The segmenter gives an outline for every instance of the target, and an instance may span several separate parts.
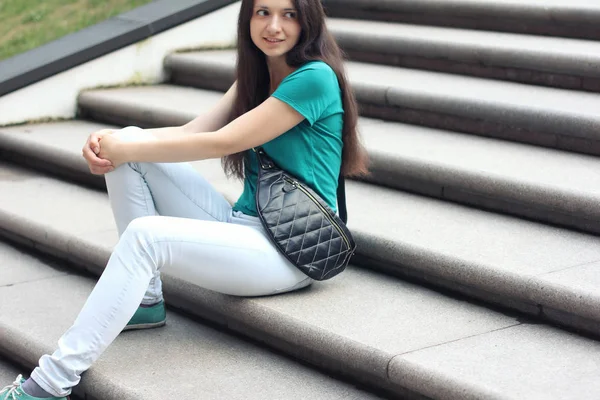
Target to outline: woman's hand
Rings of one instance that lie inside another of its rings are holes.
[[[122,164],[130,161],[127,151],[130,143],[126,142],[111,134],[103,136],[99,141],[99,150],[98,157],[110,161],[113,167],[116,168]]]
[[[113,130],[105,129],[92,133],[87,140],[82,150],[82,154],[87,163],[90,170],[93,174],[100,175],[110,172],[115,169],[110,161],[97,157],[100,150],[99,142],[105,135],[109,135],[113,133]]]

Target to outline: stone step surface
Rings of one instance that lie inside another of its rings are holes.
[[[254,344],[208,326],[203,325],[169,311],[167,327],[161,329],[123,333],[84,376],[75,393],[81,398],[146,400],[171,398],[188,399],[304,399],[308,398],[374,400],[379,397],[328,376]],[[94,279],[65,268],[60,261],[49,261],[28,254],[5,243],[0,243],[0,346],[7,355],[28,365],[27,373],[36,365],[40,355],[53,351],[60,336],[69,328],[94,286]],[[14,378],[4,379],[4,374],[0,374],[6,384],[13,382]]]
[[[600,199],[600,160],[596,157],[464,134],[362,117],[359,121],[362,137],[372,159],[371,174],[366,181],[399,189],[506,213],[593,233],[600,233],[600,211],[597,206]],[[222,94],[210,91],[166,85],[147,87],[85,92],[80,98],[81,107],[96,118],[111,122],[131,123],[146,127],[178,125],[193,119],[197,113],[217,102]],[[0,128],[0,145],[5,141],[7,147],[12,143],[11,149],[23,148],[19,154],[30,156],[43,135],[25,135],[28,127]],[[31,137],[35,143],[25,142],[22,137]]]
[[[348,75],[361,107],[362,116],[366,116],[508,140],[596,155],[600,155],[600,98],[597,94],[543,87],[435,72],[414,70],[397,67],[354,62],[347,63]],[[230,87],[234,79],[235,57],[234,51],[206,51],[174,54],[165,59],[166,66],[170,70],[173,83],[198,87],[203,89],[223,91]]]
[[[436,71],[570,89],[600,92],[600,43],[594,41],[483,31],[371,21],[332,18],[328,20],[329,28],[350,59],[357,61]]]
[[[479,398],[510,399],[580,399],[600,396],[600,385],[597,379],[600,344],[596,341],[495,311],[369,271],[352,268],[332,281],[315,284],[309,289],[275,297],[243,299],[220,295],[173,279],[164,271],[165,295],[171,305],[262,341],[290,355],[329,369],[341,368],[344,373],[408,398],[474,399]],[[42,249],[50,249],[98,275],[117,237],[105,195],[96,191],[46,177],[6,164],[1,169],[0,191],[10,178],[14,188],[9,199],[2,199],[1,225],[5,234],[19,226],[21,240]],[[205,330],[171,313],[166,330],[148,331],[134,336],[122,335],[86,378],[86,385],[98,388],[97,381],[118,375],[120,398],[140,398],[140,391],[165,386],[172,390],[180,379],[198,381],[206,388],[213,374],[197,378],[198,371],[214,371],[214,364],[239,367],[239,357],[251,356],[253,367],[269,368],[272,363],[261,363],[254,354],[226,341],[224,333]],[[32,272],[24,271],[27,278],[12,278],[21,283],[0,289],[10,301],[0,302],[0,329],[4,332],[2,345],[15,350],[20,342],[33,362],[42,351],[49,348],[68,324],[63,320],[40,333],[40,321],[49,321],[52,309],[61,308],[67,320],[72,319],[92,286],[92,282],[85,283],[73,272],[55,271],[56,276],[34,280]],[[200,364],[210,359],[210,366],[186,370],[179,367],[180,374],[165,374],[164,380],[153,378],[149,386],[133,384],[152,373],[139,368],[154,364],[142,350],[156,348],[157,343],[170,354],[194,355]],[[6,321],[9,311],[21,304],[36,304],[35,321],[22,313]],[[44,193],[49,210],[43,212],[35,207],[35,199],[26,193]],[[252,368],[241,368],[248,376],[244,388],[261,379]],[[317,398],[327,398],[317,386],[307,385]],[[47,298],[48,291],[60,293],[51,303]],[[298,398],[308,395],[291,383]],[[214,374],[230,382],[231,375]],[[266,388],[262,390],[281,390],[275,385]],[[132,363],[122,363],[124,353]],[[355,398],[342,393],[339,398]],[[218,353],[223,346],[227,356]]]
[[[13,364],[8,362],[6,358],[0,355],[0,390],[14,381],[18,375],[23,373]]]
[[[358,255],[355,262],[360,266],[450,289],[478,299],[512,308],[544,320],[548,320],[597,335],[600,333],[600,300],[596,290],[600,275],[596,267],[600,261],[600,246],[597,237],[469,208],[445,202],[359,182],[347,182],[347,199],[350,219],[349,225],[358,244]],[[51,217],[45,210],[48,199],[34,196],[29,185],[23,183],[22,192],[14,182],[19,180],[7,172],[6,182],[11,188],[0,202],[0,210],[4,210],[4,226],[9,232],[27,234],[26,241],[41,240],[49,250],[59,247],[65,252],[69,252],[68,240],[59,235],[47,238],[43,230],[35,237],[26,229],[30,222],[18,222],[15,216],[21,215],[41,221]],[[64,158],[75,157],[88,134],[90,126],[85,121],[47,125],[38,133],[38,137],[61,136],[62,147],[39,143],[46,153],[64,154]],[[207,160],[193,164],[230,202],[234,202],[241,192],[241,183],[226,179],[218,160]],[[76,184],[65,184],[57,196],[68,197],[80,189]],[[19,211],[26,206],[33,210],[40,210],[39,216]],[[53,184],[48,183],[38,190],[53,190]],[[53,221],[48,226],[61,227],[61,220]],[[89,224],[82,211],[80,224]],[[83,161],[79,160],[80,169],[86,168]],[[94,200],[82,199],[82,205]],[[106,228],[107,235],[114,235],[110,229]],[[48,164],[49,171],[57,167]],[[96,207],[108,207],[99,203]]]
[[[458,27],[482,30],[492,30],[543,35],[595,39],[600,39],[600,31],[597,27],[600,22],[600,4],[594,0],[452,0],[323,0],[329,16],[339,18],[350,18],[400,22],[416,24]]]

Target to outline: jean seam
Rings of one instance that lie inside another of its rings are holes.
[[[147,194],[143,187],[142,188],[142,194],[144,197],[145,202],[146,206],[146,212],[150,217],[150,215],[154,215],[156,213],[150,213],[149,201],[151,200],[153,205],[154,205],[154,201],[150,191],[149,186],[146,180],[144,175],[140,171],[139,174],[140,178],[140,182],[143,186],[145,184],[146,187],[150,193],[150,195]],[[152,208],[156,209],[156,206]]]
[[[137,168],[131,168],[139,174],[140,181],[142,194],[145,200],[146,212],[147,216],[154,216],[156,213],[156,208],[153,197],[151,193],[149,185],[145,178],[146,174],[142,173],[141,169],[135,164]],[[156,288],[157,284],[156,280],[161,278],[158,276],[154,276],[150,279],[149,286],[153,282],[152,289],[153,293],[157,292]],[[151,213],[150,208],[150,202],[152,205],[153,213]]]

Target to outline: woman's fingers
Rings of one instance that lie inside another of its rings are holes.
[[[93,151],[93,153],[97,155],[100,151],[99,141],[99,137],[98,133],[92,133],[89,138],[88,140],[89,144],[89,148]]]
[[[100,145],[99,143],[103,135],[108,133],[108,131],[104,133],[101,130],[100,132],[92,133],[88,138],[82,150],[82,154],[84,158],[87,162],[90,169],[94,173],[96,172],[91,169],[97,167],[104,168],[111,167],[112,165],[111,161],[100,158],[96,155],[100,152]]]
[[[90,146],[86,144],[82,150],[82,154],[84,158],[90,166],[107,167],[112,165],[112,163],[108,160],[102,159],[97,156],[92,150]]]
[[[82,149],[83,158],[85,159],[92,174],[101,175],[111,172],[115,169],[111,161],[106,159],[101,158],[98,156],[101,150],[100,142],[103,136],[114,132],[111,130],[101,130],[90,135]]]

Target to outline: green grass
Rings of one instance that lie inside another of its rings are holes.
[[[0,0],[0,60],[10,57],[34,48],[63,36],[150,2],[153,0]]]

